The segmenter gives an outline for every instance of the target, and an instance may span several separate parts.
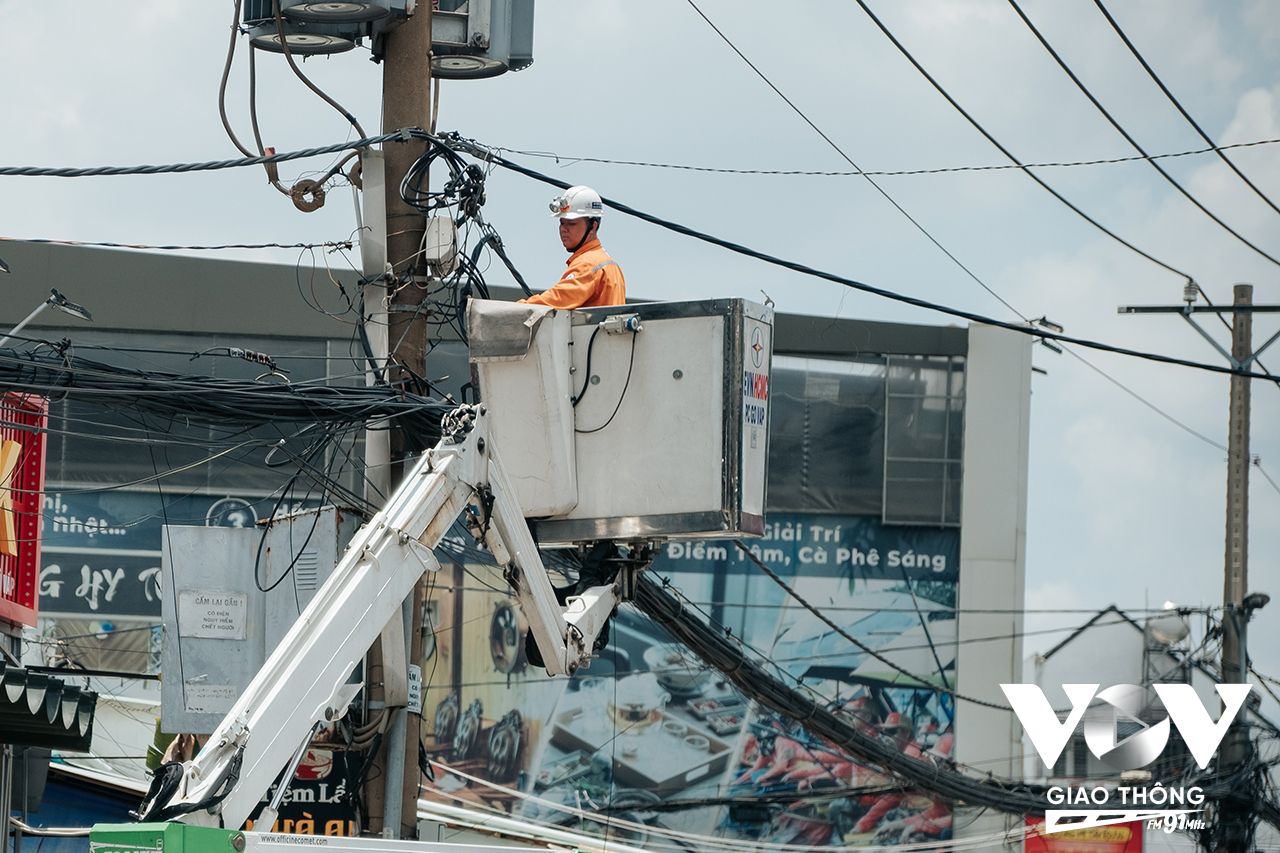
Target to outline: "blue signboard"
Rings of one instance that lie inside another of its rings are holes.
[[[810,575],[832,575],[871,580],[924,580],[954,582],[958,579],[960,534],[958,529],[883,525],[878,517],[772,513],[766,517],[765,534],[760,538],[743,540],[755,557],[783,576]],[[759,571],[732,541],[711,541],[667,544],[653,566],[656,572],[707,572],[754,573]]]
[[[40,614],[128,617],[160,620],[161,609],[161,549],[164,524],[249,527],[275,510],[277,497],[250,498],[235,496],[171,494],[110,490],[98,492],[50,492],[45,496],[40,586]],[[284,503],[277,512],[283,514],[318,505],[313,501]]]

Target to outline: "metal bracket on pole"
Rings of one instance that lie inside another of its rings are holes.
[[[1240,364],[1236,359],[1198,324],[1192,318],[1188,310],[1183,312],[1179,312],[1184,319],[1220,353],[1231,365],[1234,369],[1243,369],[1244,365]]]
[[[1269,347],[1280,338],[1280,331],[1279,331],[1270,338],[1260,347],[1254,351],[1244,364],[1245,367],[1252,363]]]
[[[1195,313],[1215,313],[1220,315],[1227,313],[1280,313],[1280,305],[1272,304],[1267,305],[1245,304],[1193,305],[1189,303],[1179,306],[1118,306],[1118,314],[1179,314],[1224,357],[1235,370],[1245,370],[1264,352],[1280,338],[1280,330],[1241,362],[1235,358],[1194,320],[1191,315]]]
[[[362,224],[359,243],[361,251],[362,273],[366,279],[376,278],[384,273],[387,261],[387,236],[385,159],[382,151],[366,149],[361,152],[361,177],[363,185],[363,199]]]

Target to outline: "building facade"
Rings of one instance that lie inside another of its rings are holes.
[[[953,699],[935,686],[1000,703],[999,682],[1020,681],[1030,367],[1030,338],[992,327],[935,327],[779,314],[775,326],[766,535],[745,545],[786,584],[769,579],[733,542],[668,543],[652,567],[688,605],[769,660],[782,676],[900,748],[941,764],[959,762],[1011,777],[1021,772],[1022,737],[1012,714]],[[424,633],[423,742],[429,756],[459,771],[424,780],[426,815],[457,822],[459,805],[651,844],[688,831],[763,844],[898,844],[999,831],[1003,820],[963,814],[925,792],[905,790],[754,706],[642,615],[623,607],[601,659],[573,679],[547,680],[524,661],[522,618],[498,574],[459,528],[446,544],[418,628]],[[162,541],[165,525],[243,526],[330,500],[333,495],[290,479],[259,444],[224,454],[229,438],[196,423],[166,422],[71,397],[51,403],[39,630],[29,637],[27,659],[154,675],[161,658]],[[76,355],[123,366],[271,382],[363,383],[363,354],[342,297],[357,288],[354,274],[73,247],[14,243],[5,248],[13,272],[7,321],[16,322],[54,286],[94,311],[93,325],[46,313],[29,337],[70,341]],[[425,375],[460,400],[471,380],[464,344],[445,335],[429,352]],[[348,492],[361,493],[362,438],[354,432],[328,447],[327,469]],[[118,736],[131,752],[151,743],[153,711],[128,704]],[[109,679],[101,685],[123,702],[159,702],[154,682]],[[67,761],[142,779],[137,760]],[[276,424],[254,435],[295,440],[306,424]],[[626,817],[615,825],[583,817],[584,802]],[[754,809],[730,807],[723,801],[746,796],[765,804]],[[841,629],[834,632],[799,600],[810,602]],[[271,370],[235,353],[267,353]],[[677,800],[701,803],[668,811],[653,807]],[[134,440],[161,431],[168,439],[160,445]],[[877,651],[880,660],[851,645],[842,633]],[[840,787],[886,790],[840,797]]]

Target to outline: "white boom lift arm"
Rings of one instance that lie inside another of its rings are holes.
[[[422,458],[377,515],[357,532],[340,563],[195,758],[183,764],[181,778],[150,794],[142,808],[143,820],[177,820],[189,824],[239,829],[284,768],[291,777],[318,722],[340,718],[362,685],[347,683],[350,675],[423,574],[441,568],[432,551],[457,518],[466,512],[473,534],[487,547],[513,586],[550,674],[570,674],[588,665],[596,636],[621,599],[618,584],[591,588],[561,608],[493,443],[487,435],[487,414],[484,405],[460,407],[444,417],[442,441]],[[287,779],[258,821],[270,827]]]

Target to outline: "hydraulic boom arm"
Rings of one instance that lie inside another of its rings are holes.
[[[335,570],[196,757],[156,782],[143,805],[143,820],[179,820],[186,823],[239,829],[279,774],[306,743],[317,723],[342,716],[360,685],[347,683],[354,669],[425,571],[440,569],[432,550],[457,518],[466,512],[474,534],[491,552],[513,586],[550,674],[570,674],[589,663],[594,638],[619,601],[616,585],[591,588],[562,612],[493,443],[487,438],[485,406],[462,406],[445,418],[443,440],[424,456],[393,494],[383,509],[356,534]]]

